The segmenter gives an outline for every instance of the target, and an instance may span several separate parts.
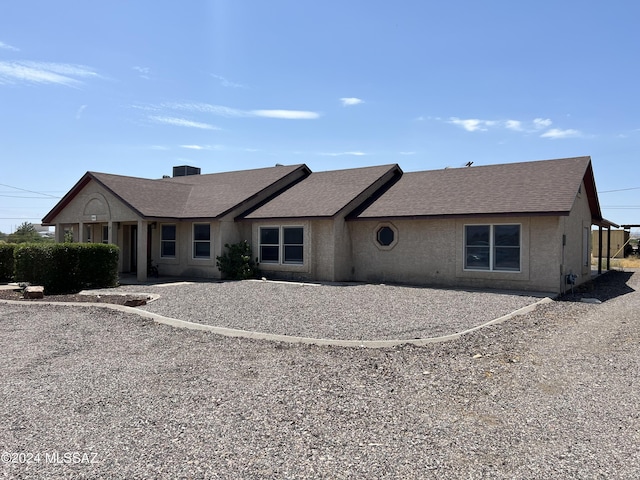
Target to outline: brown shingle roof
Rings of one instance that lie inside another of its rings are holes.
[[[563,159],[427,171],[405,173],[390,189],[358,215],[358,219],[398,217],[417,217],[463,215],[522,214],[566,214],[571,210],[582,181],[588,174],[591,182],[593,178],[589,156]],[[594,189],[595,201],[590,197],[592,212],[597,218],[600,214],[594,184],[586,187]]]
[[[309,174],[309,169],[304,165],[291,165],[240,171],[160,179],[149,179],[93,172],[88,172],[43,219],[43,223],[51,223],[55,217],[82,189],[90,181],[96,181],[112,193],[140,215],[144,217],[191,218],[213,218],[221,216],[244,203],[285,177],[290,176],[290,182]]]
[[[308,177],[244,217],[248,219],[323,217],[333,217],[379,180],[396,172],[402,172],[397,164],[311,173]]]

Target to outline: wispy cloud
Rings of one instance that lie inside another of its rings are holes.
[[[76,112],[76,119],[80,119],[85,110],[86,110],[87,106],[88,105],[84,104],[80,106]]]
[[[214,74],[211,74],[212,77],[218,80],[219,80],[221,86],[229,88],[247,88],[245,85],[238,83],[232,81],[222,76]]]
[[[523,130],[522,123],[521,121],[515,120],[506,120],[505,123],[505,127],[508,129],[516,131],[521,131]]]
[[[406,156],[414,155],[417,153],[414,151],[402,151],[398,154]]]
[[[484,131],[488,130],[487,126],[492,126],[496,122],[478,119],[461,119],[457,117],[451,117],[448,122],[449,123],[459,126],[470,132],[479,131]]]
[[[82,85],[83,81],[79,79],[94,78],[101,78],[94,70],[89,67],[80,65],[56,63],[44,62],[22,61],[16,61],[12,62],[2,61],[0,64],[0,84],[28,83],[33,84],[54,84],[75,87]]]
[[[209,130],[219,130],[219,128],[213,125],[201,122],[192,121],[184,118],[168,116],[153,115],[148,117],[151,120],[157,123],[162,124],[170,125],[193,128]]]
[[[549,127],[553,122],[549,119],[535,118],[533,121],[534,127],[537,129],[544,129]]]
[[[150,79],[151,68],[147,67],[135,66],[131,68],[138,73],[140,78],[146,79]]]
[[[581,131],[574,129],[567,129],[549,128],[553,123],[551,119],[545,118],[536,118],[531,121],[523,121],[511,119],[505,120],[486,120],[473,118],[469,119],[461,119],[457,117],[451,117],[445,122],[459,126],[470,132],[484,132],[493,129],[504,129],[527,134],[538,134],[542,138],[556,139],[583,136]]]
[[[540,137],[542,138],[559,139],[573,137],[578,137],[583,134],[578,130],[572,129],[567,129],[563,130],[554,128],[547,131],[541,134]]]
[[[301,119],[316,119],[320,117],[319,113],[310,111],[288,110],[253,110],[249,112],[255,116],[262,117],[282,119],[292,119],[296,120]]]
[[[20,49],[11,45],[5,43],[1,41],[0,42],[0,49],[8,50],[13,51],[19,51]]]
[[[191,144],[189,145],[180,145],[181,148],[199,151],[202,150],[208,151],[215,150],[223,150],[223,147],[220,145],[203,145]]]
[[[352,106],[364,103],[362,99],[354,97],[342,97],[344,98],[340,98],[340,100],[343,106]]]
[[[298,110],[287,110],[283,109],[267,110],[244,110],[218,105],[203,103],[182,103],[170,102],[161,104],[161,107],[166,108],[193,112],[206,113],[218,116],[229,117],[261,117],[283,119],[292,119],[296,120],[303,119],[316,119],[321,116],[318,112]]]
[[[319,153],[319,155],[326,156],[330,156],[334,157],[341,156],[363,156],[367,155],[366,153],[359,151],[347,151],[343,152],[321,153]]]

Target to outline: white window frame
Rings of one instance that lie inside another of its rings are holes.
[[[465,224],[463,227],[463,270],[473,272],[486,272],[509,273],[522,273],[522,224],[516,223],[479,223],[477,224]],[[496,248],[495,241],[495,227],[500,227],[502,226],[517,226],[519,230],[519,244],[517,247],[505,246],[501,246],[498,248],[518,248],[519,252],[518,269],[513,269],[495,268],[495,252]],[[471,268],[467,266],[467,249],[469,246],[467,243],[467,227],[489,227],[489,268]]]
[[[302,225],[263,225],[258,228],[258,238],[259,262],[269,265],[304,265],[305,253],[305,227]],[[284,233],[285,229],[302,229],[302,244],[285,244]],[[285,261],[285,246],[302,247],[302,261]],[[262,229],[272,229],[278,231],[278,244],[262,243]],[[269,247],[278,247],[278,261],[268,260],[264,260],[262,254],[262,246]]]
[[[160,258],[177,258],[177,224],[173,223],[165,223],[160,225]],[[163,227],[170,226],[174,227],[174,240],[168,240],[163,238]],[[174,243],[174,255],[170,256],[171,255],[163,255],[163,243]]]
[[[211,258],[212,247],[213,247],[211,239],[211,224],[206,222],[194,222],[192,225],[192,258],[195,260],[210,260]],[[201,226],[205,225],[209,227],[209,240],[196,240],[195,235],[196,226]],[[196,244],[203,244],[205,243],[209,244],[209,256],[196,256]]]

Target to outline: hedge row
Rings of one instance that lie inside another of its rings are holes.
[[[118,262],[119,250],[117,246],[109,244],[58,243],[54,244],[19,244],[14,246],[14,281],[25,282],[44,286],[46,293],[51,294],[77,292],[85,288],[98,288],[116,286],[118,279]]]
[[[0,243],[0,282],[8,282],[13,279],[14,271],[14,250],[16,246],[15,244],[8,244]]]

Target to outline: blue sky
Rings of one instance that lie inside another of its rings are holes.
[[[186,164],[201,167],[204,173],[305,162],[313,171],[397,163],[406,171],[459,167],[471,161],[478,165],[591,155],[604,216],[617,223],[640,223],[640,107],[638,65],[640,3],[631,1],[432,1],[189,1],[22,1],[0,3],[0,149],[3,167],[0,176],[0,231],[9,232],[24,220],[38,222],[87,170],[153,178],[171,173],[172,166]]]

